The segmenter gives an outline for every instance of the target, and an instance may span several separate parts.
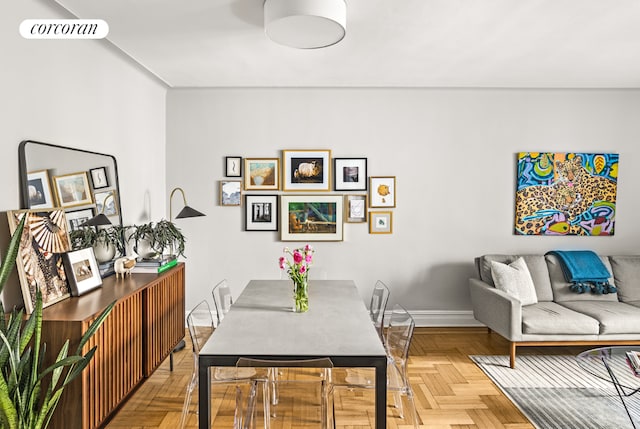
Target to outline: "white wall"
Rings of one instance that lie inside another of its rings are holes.
[[[364,298],[368,297],[376,279],[384,280],[392,288],[391,303],[399,302],[412,310],[425,325],[470,320],[467,278],[473,274],[473,257],[487,253],[543,253],[552,249],[591,249],[603,253],[639,253],[640,228],[636,220],[640,205],[637,189],[640,184],[640,90],[468,90],[446,89],[170,89],[167,100],[167,190],[179,185],[184,188],[190,205],[208,214],[206,218],[177,220],[187,237],[187,308],[209,295],[211,287],[220,279],[228,278],[236,296],[250,278],[278,277],[277,260],[283,247],[304,243],[280,242],[278,232],[244,232],[243,208],[218,206],[218,181],[224,178],[224,156],[237,155],[245,157],[279,157],[282,149],[331,149],[335,157],[368,157],[369,175],[397,175],[397,196],[392,235],[369,235],[366,224],[345,224],[345,242],[315,243],[317,267],[327,270],[328,278],[354,278]],[[620,160],[616,233],[614,237],[529,237],[513,235],[516,152],[523,151],[552,151],[619,152]]]
[[[0,211],[19,208],[18,145],[22,140],[30,139],[116,155],[119,170],[123,211],[125,223],[139,222],[143,209],[145,191],[151,195],[151,211],[154,218],[165,217],[165,115],[166,87],[134,63],[106,41],[72,40],[26,40],[19,35],[18,28],[21,21],[28,18],[70,18],[58,6],[35,0],[21,0],[4,4],[0,16],[0,54],[2,58],[0,70],[1,93],[0,100],[0,146],[3,154],[0,158],[0,181],[3,185],[0,195]]]

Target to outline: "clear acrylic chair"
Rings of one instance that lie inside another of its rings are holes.
[[[264,428],[269,429],[272,421],[278,421],[278,427],[297,427],[302,426],[312,428],[330,429],[335,427],[334,417],[333,386],[323,375],[326,371],[318,371],[318,369],[328,370],[334,367],[330,358],[295,360],[266,360],[247,358],[240,358],[237,364],[238,370],[249,367],[256,369],[257,377],[251,382],[244,381],[236,385],[236,410],[234,418],[234,429],[255,429],[256,421],[264,420]],[[276,380],[269,378],[273,368],[278,368],[280,375]],[[261,395],[263,419],[256,415]],[[276,391],[280,399],[276,407],[271,397]]]
[[[217,324],[219,325],[224,317],[228,312],[233,302],[232,294],[225,278],[217,284],[212,290],[213,301],[215,306],[216,313],[217,319]]]
[[[396,303],[392,310],[386,334],[385,345],[387,353],[387,392],[393,395],[394,402],[399,418],[406,419],[408,424],[418,427],[419,421],[407,372],[407,365],[410,345],[412,340],[415,324],[414,320],[404,307]],[[336,387],[375,389],[375,371],[368,369],[346,369],[342,371],[332,371],[332,383]],[[406,414],[402,398],[406,398],[409,409]]]
[[[192,376],[188,384],[183,405],[182,414],[179,427],[184,428],[188,418],[191,406],[191,401],[193,397],[193,391],[197,389],[198,383],[198,356],[201,349],[214,331],[214,322],[210,307],[207,301],[203,300],[194,307],[189,313],[187,317],[187,324],[192,344],[193,356],[193,369]],[[228,368],[216,367],[212,369],[212,383],[235,383],[238,377],[249,380],[256,375],[255,371],[250,368],[246,368],[241,374],[234,367]]]
[[[372,293],[369,311],[371,319],[383,343],[385,339],[383,328],[384,330],[384,318],[387,305],[390,294],[390,290],[382,281],[378,280],[375,285]]]

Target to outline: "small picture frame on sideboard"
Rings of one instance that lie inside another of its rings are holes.
[[[82,249],[68,252],[63,255],[63,261],[72,296],[80,296],[102,285],[102,280],[97,262],[92,247]]]

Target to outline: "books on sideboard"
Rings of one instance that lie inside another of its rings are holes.
[[[154,273],[159,274],[177,265],[179,260],[173,255],[160,258],[148,259],[139,258],[136,263],[135,268],[134,266],[130,273]]]
[[[105,278],[111,275],[115,274],[114,264],[115,260],[111,260],[106,262],[98,264],[99,271],[102,278]]]

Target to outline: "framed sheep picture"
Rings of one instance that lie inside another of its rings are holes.
[[[282,158],[283,160],[283,191],[329,191],[330,187],[331,167],[330,163],[331,159],[331,150],[284,150]]]

